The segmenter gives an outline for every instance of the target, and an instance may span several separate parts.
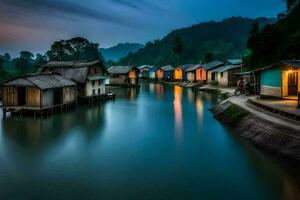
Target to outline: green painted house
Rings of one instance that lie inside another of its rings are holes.
[[[285,98],[292,98],[297,96],[300,91],[300,60],[285,60],[287,61],[282,61],[266,67],[254,71],[260,72],[260,93],[262,97]]]

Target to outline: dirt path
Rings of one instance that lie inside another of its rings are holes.
[[[256,107],[247,103],[247,101],[252,97],[245,97],[241,96],[239,97],[232,97],[228,100],[232,103],[237,105],[258,117],[277,124],[284,126],[289,127],[298,131],[300,131],[300,123],[296,121],[294,121],[287,119],[283,119],[282,117],[273,115],[268,113],[262,109]]]

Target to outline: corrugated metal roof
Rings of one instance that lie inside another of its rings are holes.
[[[224,65],[224,62],[218,61],[213,61],[204,65],[203,66],[204,69],[207,70],[211,70],[220,66]]]
[[[228,63],[231,65],[241,65],[242,64],[242,60],[240,59],[228,59],[227,62]]]
[[[191,67],[192,67],[196,64],[186,64],[178,67],[183,71],[185,71]]]
[[[260,68],[254,70],[254,72],[262,71],[275,67],[279,67],[284,65],[288,65],[296,68],[300,68],[300,60],[285,60],[278,62],[271,65]]]
[[[240,65],[225,65],[227,66],[223,66],[218,68],[212,71],[216,72],[219,72],[220,73],[234,69],[239,68],[242,66]]]
[[[189,72],[191,71],[198,70],[196,69],[203,67],[199,64],[192,66],[185,71]]]
[[[70,68],[79,67],[87,67],[92,66],[103,62],[100,60],[96,60],[94,61],[51,61],[46,64],[41,66],[42,67],[55,67],[53,68],[60,67],[58,68],[65,67],[72,67]]]
[[[88,78],[87,79],[91,81],[96,80],[103,80],[107,78],[105,76],[97,75],[90,75],[86,77]]]
[[[71,86],[76,86],[76,84],[72,81],[63,77],[63,76],[56,74],[40,74],[36,75],[33,75],[16,78],[5,83],[2,85],[13,86],[34,86],[39,88],[43,90],[45,89],[56,88]]]
[[[55,72],[59,74],[60,74],[66,78],[74,81],[78,83],[83,83],[87,80],[86,79],[88,72],[88,67],[83,67],[79,68],[75,67],[71,68],[71,67],[69,68],[52,68],[51,67],[50,72]],[[45,72],[49,72],[47,71],[42,71]],[[47,69],[46,67],[45,69]]]
[[[164,71],[173,71],[174,69],[174,67],[170,65],[167,65],[160,68]]]
[[[109,68],[108,71],[110,74],[127,74],[130,70],[134,68],[133,66],[113,66]]]

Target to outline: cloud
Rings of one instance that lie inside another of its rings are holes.
[[[20,14],[20,13],[25,15],[30,14],[37,14],[45,16],[61,17],[65,15],[72,15],[70,16],[81,18],[81,17],[104,21],[114,23],[119,25],[123,25],[128,26],[130,22],[129,20],[119,16],[106,13],[102,8],[94,9],[80,5],[80,4],[69,1],[49,0],[0,0],[0,11],[3,13],[8,9],[16,14]],[[69,17],[63,17],[67,19]]]
[[[159,6],[155,5],[157,4],[150,3],[145,0],[111,0],[114,2],[123,6],[132,8],[133,9],[139,10],[144,9],[155,9],[156,11],[159,10],[163,10],[163,8]]]

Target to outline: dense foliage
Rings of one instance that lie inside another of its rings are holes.
[[[300,4],[294,8],[294,9],[290,11],[288,15],[280,20],[276,24],[266,26],[261,32],[254,26],[252,29],[251,34],[248,41],[248,47],[252,52],[250,56],[246,60],[251,67],[254,68],[271,64],[277,62],[281,60],[292,59],[300,59],[300,49],[299,51],[300,43],[300,25],[299,21],[300,17]]]
[[[98,50],[99,48],[99,44],[89,42],[86,38],[77,37],[69,40],[62,40],[54,42],[51,46],[51,49],[47,52],[47,56],[48,56],[50,61],[76,61],[93,60],[102,59],[101,52],[100,54]]]
[[[18,57],[12,59],[9,54],[0,55],[0,81],[6,80],[13,77],[17,76],[36,72],[39,66],[48,62],[49,61],[76,61],[89,60],[102,59],[101,52],[100,54],[98,50],[99,44],[90,43],[87,39],[77,37],[79,38],[73,38],[69,40],[63,40],[54,42],[51,46],[51,49],[44,55],[39,54],[35,55],[28,51],[21,51]]]
[[[126,64],[141,65],[145,64],[156,65],[160,65],[171,64],[175,65],[187,63],[193,63],[206,62],[215,59],[242,58],[246,52],[246,46],[248,37],[253,23],[258,22],[262,25],[275,21],[272,19],[260,18],[256,20],[247,18],[237,17],[231,17],[233,18],[226,19],[220,22],[210,21],[212,22],[201,23],[188,28],[185,28],[173,31],[161,40],[156,40],[152,42],[148,42],[144,47],[135,53],[131,53],[127,56],[121,59],[118,64],[128,65]]]

